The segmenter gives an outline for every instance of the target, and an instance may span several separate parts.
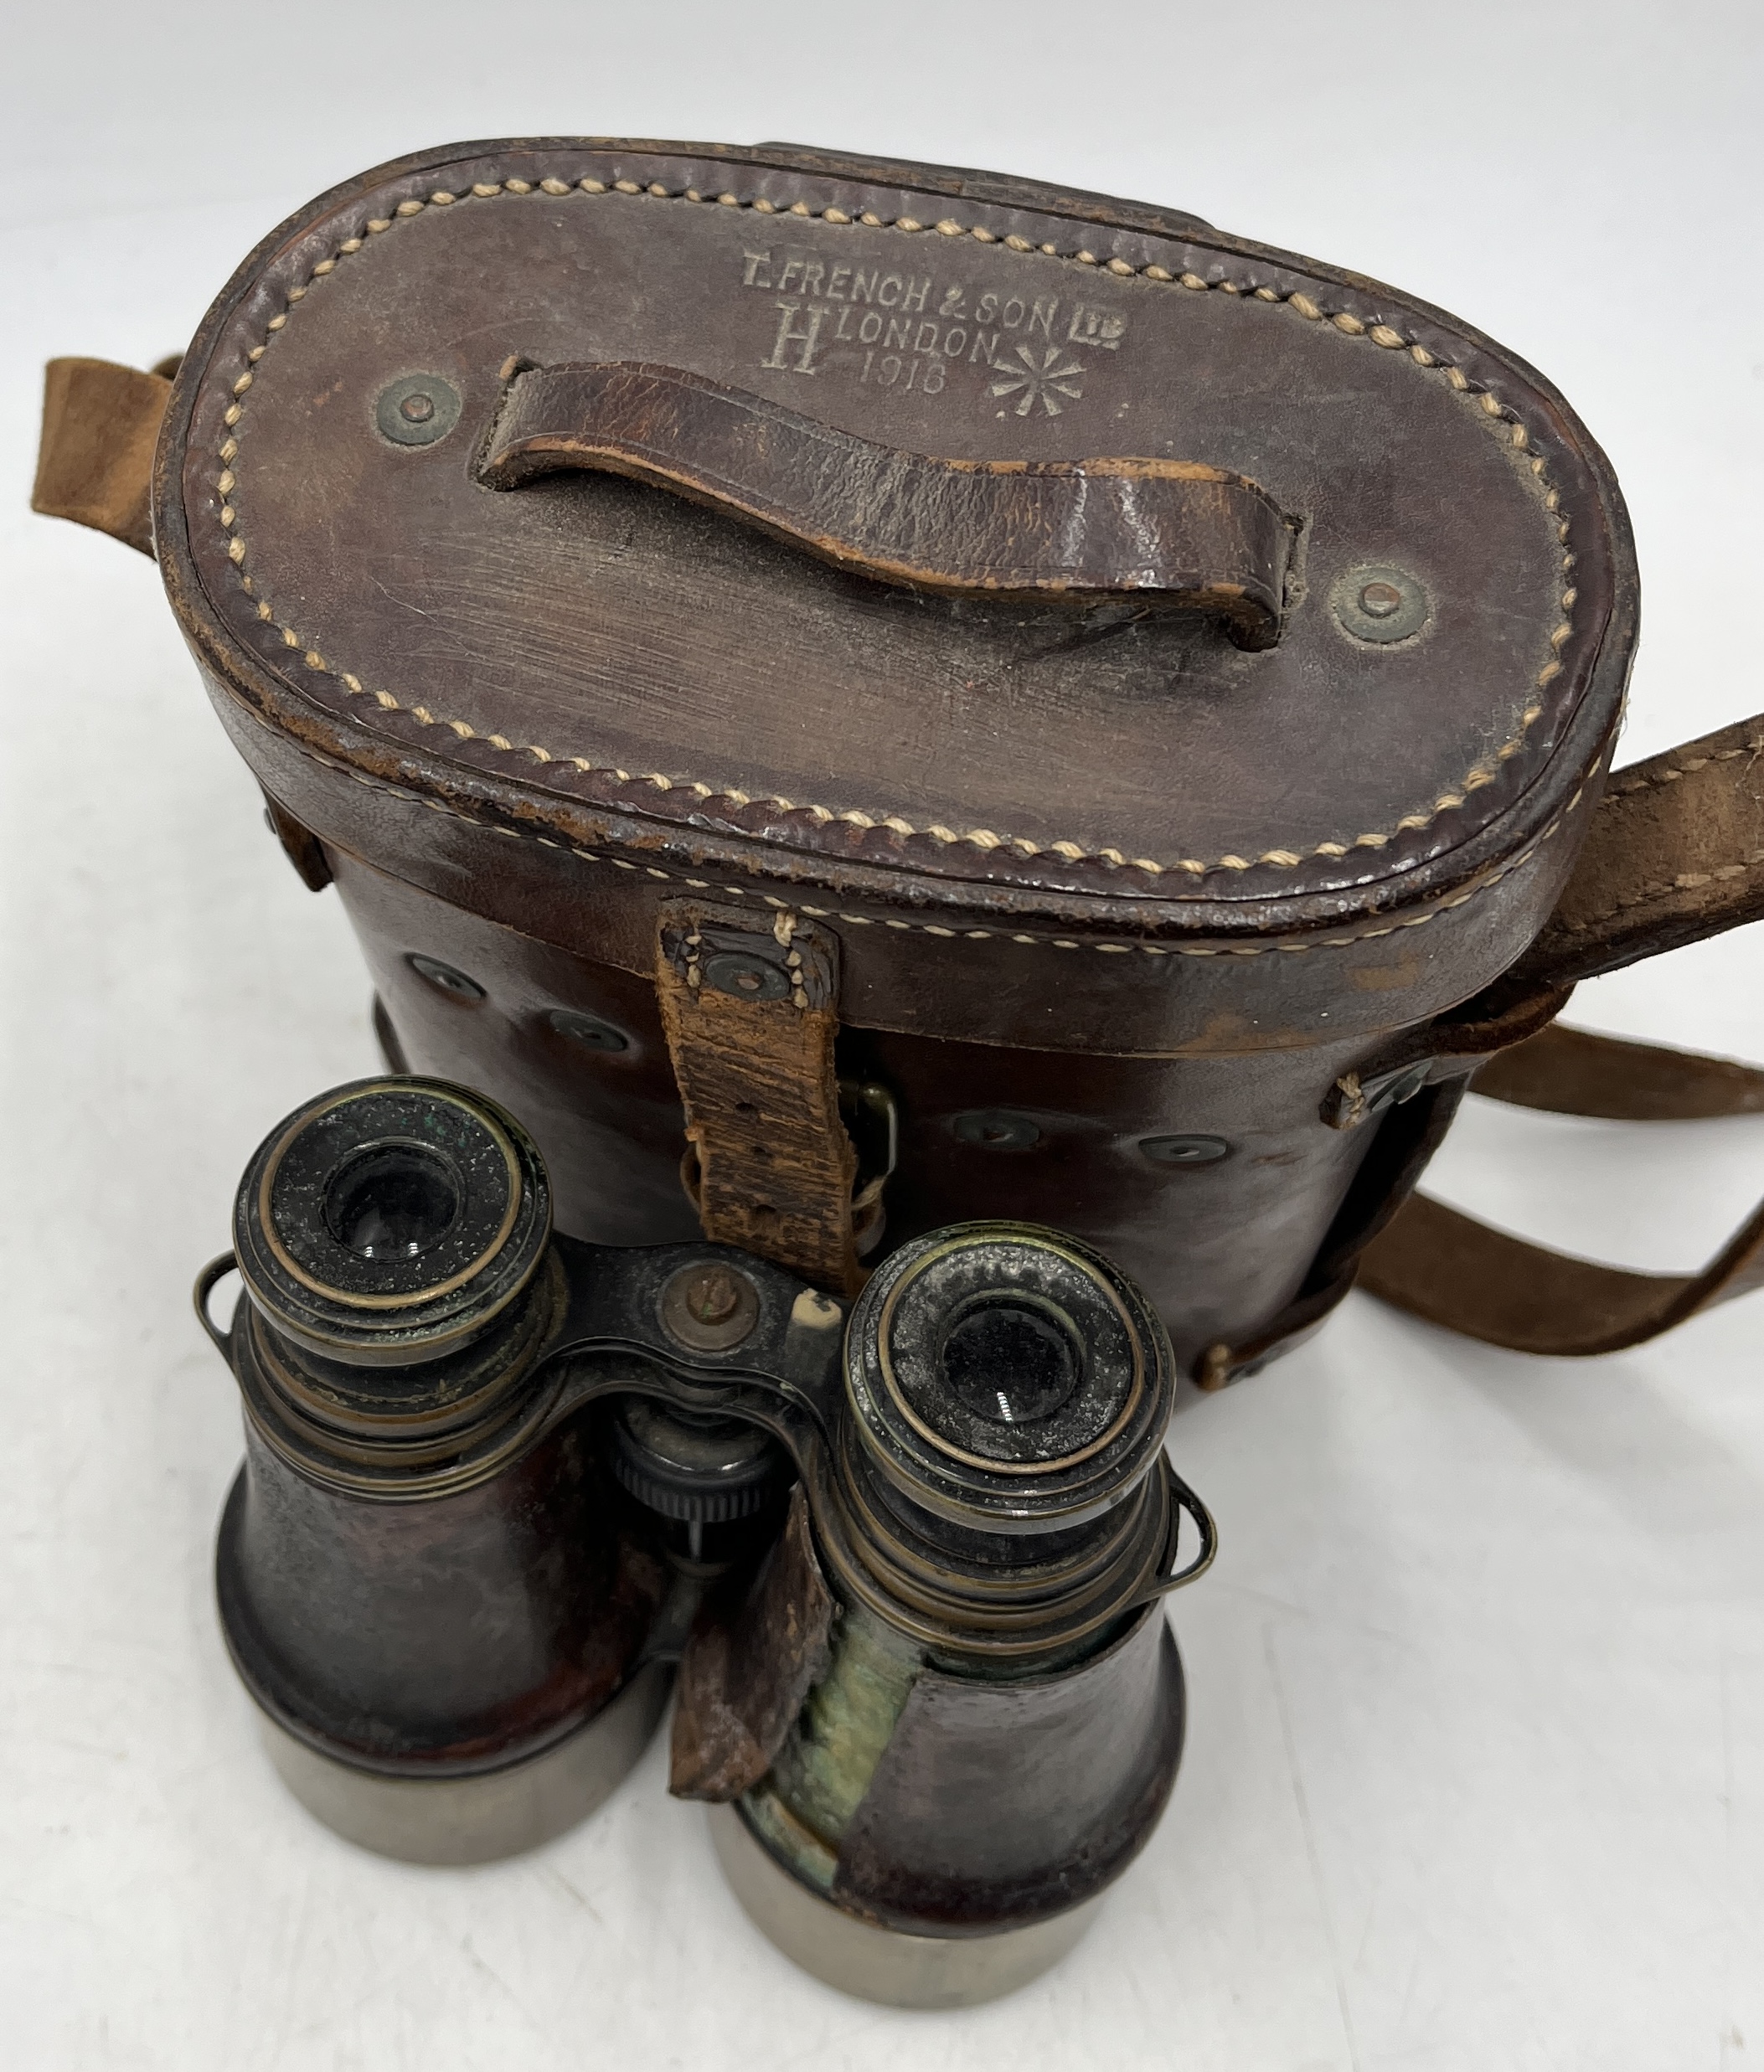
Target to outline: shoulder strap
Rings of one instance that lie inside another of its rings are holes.
[[[1562,987],[1764,916],[1764,714],[1615,773],[1571,882],[1543,934],[1504,983],[1523,991]],[[1700,1274],[1667,1276],[1632,1272],[1569,1256],[1499,1232],[1423,1195],[1410,1198],[1364,1251],[1359,1284],[1393,1305],[1482,1341],[1536,1353],[1578,1357],[1613,1351],[1650,1338],[1704,1309],[1764,1286],[1764,1204]],[[1473,1081],[1477,1092],[1538,1110],[1632,1120],[1688,1119],[1764,1111],[1764,1071],[1731,1061],[1552,1026],[1483,1064]]]
[[[31,508],[40,513],[64,518],[101,530],[150,555],[153,553],[150,513],[150,483],[155,446],[172,384],[162,369],[147,373],[95,358],[53,359],[45,369],[44,420]]]
[[[1651,1339],[1703,1310],[1764,1286],[1764,1204],[1758,1209],[1711,1263],[1695,1276],[1660,1276],[1636,1273],[1586,1261],[1509,1236],[1422,1195],[1411,1198],[1364,1256],[1359,1285],[1387,1301],[1432,1322],[1489,1343],[1538,1354],[1579,1358],[1615,1351]]]
[[[1614,772],[1610,779],[1567,887],[1536,942],[1508,978],[1536,990],[1573,983],[1764,917],[1764,714]]]
[[[1629,1121],[1705,1119],[1764,1111],[1764,1070],[1715,1056],[1604,1036],[1555,1023],[1493,1059],[1478,1071],[1472,1084],[1476,1093],[1512,1105],[1555,1113]]]

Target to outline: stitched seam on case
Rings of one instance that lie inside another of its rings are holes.
[[[833,207],[815,212],[802,201],[783,205],[725,193],[714,196],[624,180],[608,183],[584,177],[571,183],[554,178],[478,183],[461,196],[442,190],[400,203],[391,217],[372,219],[313,268],[305,284],[289,289],[283,309],[269,321],[262,342],[246,351],[245,370],[234,382],[219,455],[219,526],[230,534],[227,554],[260,621],[274,627],[310,669],[334,677],[353,698],[371,698],[381,710],[405,712],[424,726],[446,725],[462,740],[477,740],[499,753],[518,754],[611,776],[622,786],[645,783],[661,791],[686,791],[701,800],[721,798],[740,808],[758,802],[786,812],[803,812],[822,826],[833,822],[990,851],[1008,848],[1024,858],[1055,855],[1070,863],[1097,862],[1158,877],[1179,873],[1198,878],[1219,869],[1298,868],[1308,856],[1338,858],[1358,848],[1382,849],[1403,832],[1424,831],[1443,812],[1461,809],[1470,793],[1496,781],[1499,764],[1519,753],[1544,707],[1534,699],[1523,709],[1516,731],[1426,809],[1405,815],[1390,830],[1316,843],[1308,853],[1272,848],[1251,858],[1232,853],[1210,860],[1189,857],[1172,862],[1127,856],[1113,846],[1087,849],[1067,839],[1042,843],[980,827],[958,832],[936,822],[920,827],[901,815],[798,802],[771,794],[756,799],[740,790],[654,772],[632,773],[582,755],[510,740],[370,688],[331,663],[260,598],[245,564],[248,553],[230,497],[237,485],[235,430],[258,363],[307,293],[373,239],[427,211],[507,196],[542,195],[547,200],[615,193],[699,205],[750,209],[759,214],[972,239],[1021,254],[1035,254],[1197,291],[1220,291],[1293,310],[1301,317],[1405,355],[1416,368],[1436,372],[1460,393],[1472,387],[1462,370],[1383,323],[1369,324],[1349,312],[1328,312],[1305,293],[1185,273],[1176,276],[1155,262],[1136,267],[1117,258],[1105,262],[1084,248],[1073,254],[946,218],[931,226],[904,215],[888,224],[869,212],[856,217]],[[1540,456],[1532,454],[1530,470],[1545,487],[1545,506],[1556,518],[1562,556],[1561,618],[1550,637],[1552,656],[1534,677],[1534,689],[1543,690],[1562,673],[1561,652],[1572,631],[1574,554],[1566,550],[1571,529]],[[1514,413],[1484,389],[1479,396],[1493,430],[1498,425],[1518,450],[1529,449],[1529,434]]]
[[[780,914],[802,914],[812,919],[926,935],[945,941],[995,941],[1114,955],[1139,953],[1152,956],[1210,957],[1306,954],[1321,949],[1348,948],[1426,925],[1459,908],[1529,864],[1574,812],[1585,793],[1583,785],[1525,848],[1481,879],[1425,912],[1375,929],[1293,942],[1266,942],[1220,946],[1158,945],[1142,941],[1097,941],[998,928],[959,928],[864,915],[755,893],[751,887],[705,879],[580,848],[570,842],[480,818],[426,794],[376,778],[308,747],[297,745],[300,755],[364,786],[486,832],[567,853],[580,860],[689,888],[757,900]]]

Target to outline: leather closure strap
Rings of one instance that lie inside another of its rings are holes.
[[[95,358],[70,358],[51,360],[46,366],[43,426],[31,508],[39,513],[67,518],[109,534],[151,556],[154,553],[150,515],[150,482],[155,446],[173,384],[160,373],[147,373]]]
[[[1240,646],[1266,648],[1278,641],[1292,528],[1274,501],[1247,479],[1198,462],[1125,457],[1066,462],[961,460],[916,454],[879,444],[680,369],[632,362],[534,367],[513,374],[484,448],[479,479],[501,490],[565,469],[601,470],[630,477],[709,505],[856,574],[946,593],[1090,602],[1122,595],[1220,616]]]
[[[753,1251],[836,1293],[855,1294],[865,1277],[854,1247],[852,1196],[858,1156],[841,1120],[834,1051],[838,1025],[838,940],[823,927],[781,910],[769,935],[756,931],[752,915],[688,901],[668,901],[661,907],[657,980],[663,1021],[686,1116],[692,1193],[707,1238]]]

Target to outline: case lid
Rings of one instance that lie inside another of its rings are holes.
[[[1634,585],[1623,512],[1601,456],[1555,392],[1515,358],[1451,319],[1366,280],[1217,234],[1191,219],[996,179],[799,152],[560,140],[462,147],[384,169],[322,198],[253,255],[204,325],[168,416],[158,520],[184,622],[219,673],[275,713],[315,715],[334,751],[441,790],[459,786],[581,831],[585,808],[660,851],[747,850],[750,867],[838,884],[880,870],[919,899],[1025,912],[1062,896],[1127,903],[1145,930],[1302,927],[1446,893],[1537,839],[1609,745],[1634,627]]]

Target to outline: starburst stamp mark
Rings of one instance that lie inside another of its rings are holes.
[[[1063,406],[1056,396],[1075,401],[1082,399],[1083,366],[1075,361],[1067,361],[1061,348],[1051,348],[1039,355],[1026,345],[1019,343],[1014,348],[1021,368],[1007,360],[993,363],[1001,378],[990,384],[989,394],[996,399],[1021,393],[1014,414],[1019,418],[1027,416],[1039,400],[1048,415],[1060,415]]]

